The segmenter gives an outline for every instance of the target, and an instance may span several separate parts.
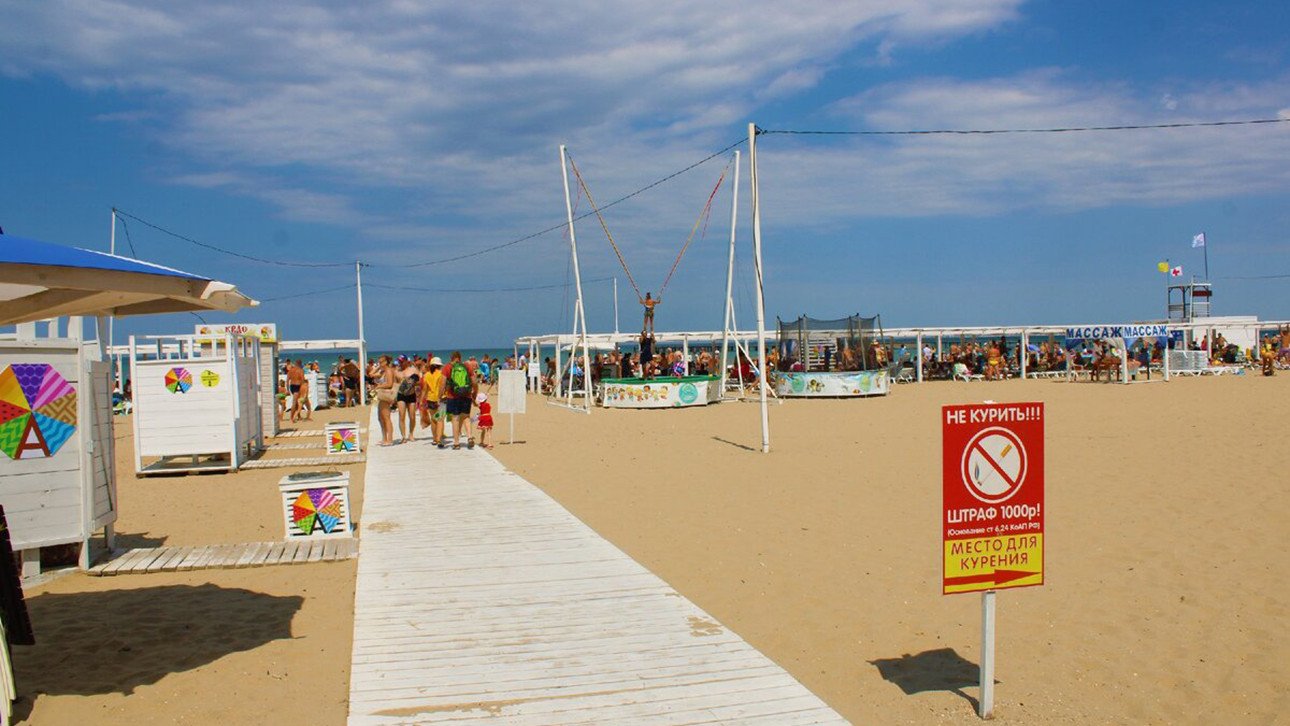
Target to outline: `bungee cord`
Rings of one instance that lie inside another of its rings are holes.
[[[639,287],[601,212],[603,208],[596,205],[593,197],[571,154],[565,152],[574,173],[581,194],[586,196],[592,211],[587,214],[594,214],[599,222],[628,280],[639,299],[643,297]],[[734,160],[723,168],[716,184],[707,199],[670,269],[659,288],[660,297],[672,278],[682,259],[697,234],[702,229],[701,237],[706,235],[707,221],[710,217],[712,204]]]

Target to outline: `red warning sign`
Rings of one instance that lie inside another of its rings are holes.
[[[943,406],[943,594],[1043,585],[1043,532],[1044,448],[1043,402],[1025,403]]]

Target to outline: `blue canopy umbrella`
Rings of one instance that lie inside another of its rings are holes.
[[[0,235],[0,325],[9,325],[66,316],[124,316],[208,310],[232,313],[259,303],[240,292],[232,285],[160,265],[85,249],[63,246],[15,236]]]

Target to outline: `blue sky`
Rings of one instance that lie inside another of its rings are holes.
[[[274,3],[270,8],[202,2],[0,2],[0,224],[8,233],[105,250],[112,206],[204,242],[262,258],[308,262],[370,262],[364,274],[368,340],[379,348],[500,345],[518,335],[568,328],[571,298],[564,289],[487,293],[417,292],[392,288],[477,289],[563,285],[569,279],[567,241],[557,232],[462,262],[408,267],[505,242],[560,222],[564,211],[556,147],[566,142],[599,202],[619,197],[742,138],[749,120],[769,129],[1025,128],[1290,117],[1290,4],[1265,2],[1025,2],[1021,0],[907,0],[903,2],[561,3],[558,12],[538,3]],[[1154,266],[1165,257],[1199,274],[1202,258],[1188,244],[1194,232],[1207,232],[1217,313],[1290,318],[1285,279],[1232,279],[1290,273],[1290,123],[1237,128],[983,137],[760,137],[768,316],[881,314],[888,326],[1121,322],[1162,316],[1165,282]],[[272,300],[352,283],[351,269],[265,266],[199,248],[126,220],[138,256],[232,282],[266,303],[239,320],[277,322],[288,339],[354,336],[353,290]],[[606,219],[643,289],[656,292],[727,160],[720,157],[609,211]],[[692,244],[664,296],[660,328],[719,329],[730,202],[728,182],[718,193],[707,233]],[[577,226],[591,329],[612,328],[611,276],[619,276],[624,329],[640,323],[630,289],[599,226],[590,218]],[[752,324],[747,166],[741,191],[738,303],[741,324]],[[124,322],[124,333],[187,332],[193,316],[161,316]],[[117,227],[119,251],[130,254],[123,227]]]

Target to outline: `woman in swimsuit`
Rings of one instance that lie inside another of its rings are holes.
[[[391,419],[391,408],[397,399],[395,389],[397,384],[392,363],[389,355],[382,355],[378,363],[373,366],[376,396],[378,408],[378,418],[382,432],[382,440],[379,445],[384,446],[390,446],[394,444],[393,437],[393,423]]]
[[[398,415],[398,420],[401,442],[407,442],[414,439],[417,409],[417,397],[420,386],[420,373],[411,360],[404,359],[401,368],[395,375],[398,385],[396,396]]]

